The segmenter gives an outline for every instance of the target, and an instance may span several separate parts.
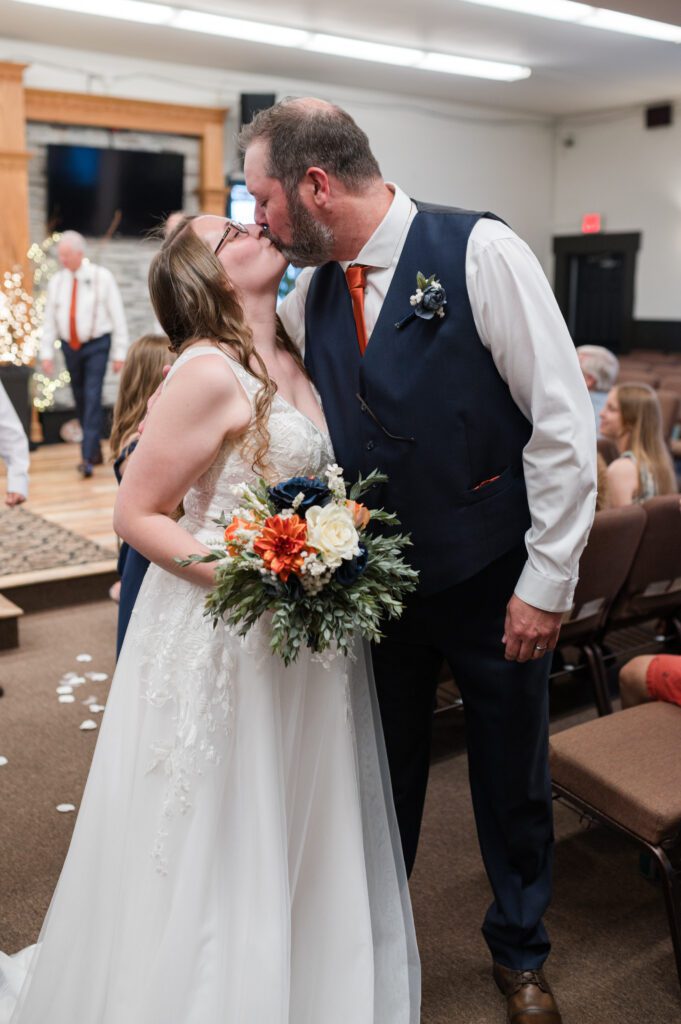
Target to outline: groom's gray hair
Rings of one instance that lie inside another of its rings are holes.
[[[317,166],[334,176],[350,191],[360,191],[369,182],[381,177],[380,168],[371,150],[368,138],[348,113],[338,106],[316,99],[285,98],[273,106],[257,113],[252,122],[242,128],[238,140],[240,148],[243,152],[258,138],[268,142],[267,175],[281,181],[287,193],[294,192],[310,166]]]

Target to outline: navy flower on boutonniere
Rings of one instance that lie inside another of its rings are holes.
[[[429,320],[436,316],[441,318],[445,316],[445,306],[447,302],[445,291],[435,274],[427,278],[419,271],[417,277],[417,290],[410,298],[410,303],[418,317]]]

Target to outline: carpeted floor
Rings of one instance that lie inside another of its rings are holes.
[[[12,509],[0,508],[0,576],[105,561],[116,557],[117,553],[21,507]]]
[[[0,770],[1,817],[0,821],[0,948],[11,951],[35,940],[65,855],[75,816],[56,812],[57,803],[78,804],[97,734],[78,729],[84,719],[101,720],[82,703],[92,696],[104,704],[109,681],[88,681],[76,689],[74,703],[58,704],[56,688],[65,672],[112,672],[116,607],[106,602],[29,615],[21,622],[21,649],[0,653],[0,680],[7,694],[0,702],[0,754],[9,760]],[[560,806],[556,810],[555,898],[547,921],[556,950],[550,960],[550,978],[560,998],[565,1024],[619,1024],[648,1021],[658,1024],[681,1024],[681,994],[676,978],[661,893],[639,875],[637,851],[603,829],[584,830],[573,813]],[[502,1024],[504,1007],[490,979],[487,955],[479,928],[490,895],[477,848],[467,783],[463,717],[454,711],[437,717],[434,757],[421,847],[411,886],[423,965],[423,1024]],[[560,718],[555,727],[570,725],[585,713]],[[91,654],[92,662],[76,662],[79,653]]]

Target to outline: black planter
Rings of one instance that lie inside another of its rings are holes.
[[[12,403],[19,417],[27,437],[30,439],[31,407],[29,392],[29,386],[33,369],[27,366],[0,365],[0,380]]]

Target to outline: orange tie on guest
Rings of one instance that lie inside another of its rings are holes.
[[[368,342],[364,312],[364,307],[367,267],[359,264],[354,264],[347,267],[345,274],[351,298],[359,348],[362,356],[365,352]]]
[[[77,310],[77,296],[78,280],[74,274],[69,317],[69,345],[71,349],[78,350],[81,346],[81,342],[78,336],[76,316]]]

